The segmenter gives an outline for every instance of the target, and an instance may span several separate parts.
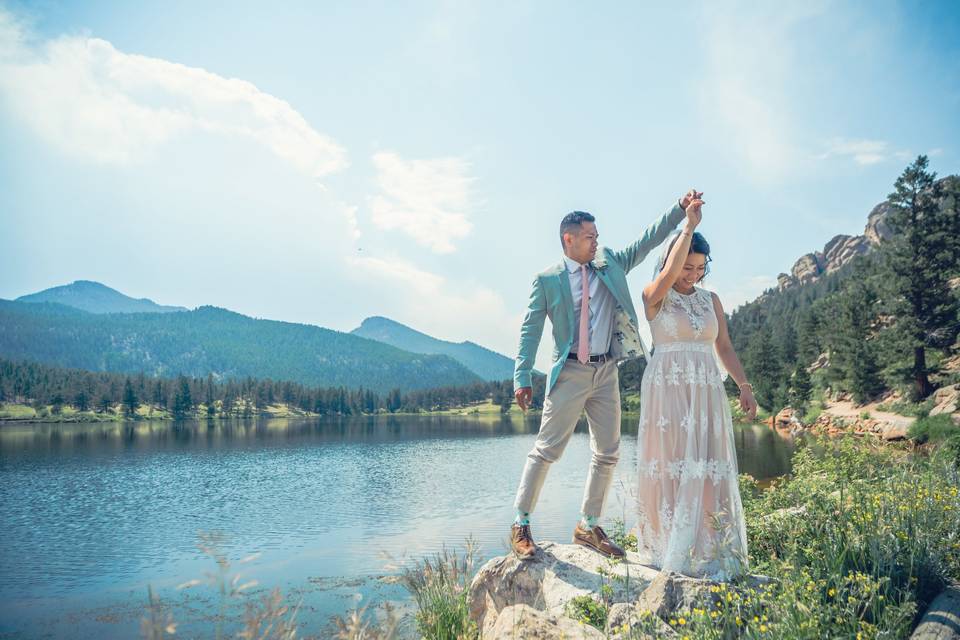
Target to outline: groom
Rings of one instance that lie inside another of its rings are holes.
[[[526,412],[532,397],[531,374],[546,316],[552,321],[554,342],[553,363],[547,381],[539,435],[527,458],[515,500],[516,518],[511,530],[511,547],[520,559],[534,558],[537,548],[531,533],[529,519],[551,464],[559,459],[583,410],[586,414],[591,437],[592,458],[584,494],[581,517],[574,530],[573,542],[593,549],[609,557],[623,557],[626,553],[610,540],[598,523],[618,458],[621,416],[617,362],[648,355],[637,330],[639,325],[625,276],[659,245],[685,216],[685,209],[698,192],[692,190],[648,228],[639,240],[620,251],[598,248],[595,219],[590,213],[575,211],[564,217],[559,228],[564,255],[562,262],[536,275],[522,328],[514,377],[516,403]]]

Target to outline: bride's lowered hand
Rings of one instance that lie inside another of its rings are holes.
[[[753,393],[752,387],[749,383],[745,383],[740,386],[740,390],[739,403],[740,407],[751,421],[755,419],[757,411],[758,405]]]

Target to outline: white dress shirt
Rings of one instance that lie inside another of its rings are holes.
[[[588,264],[587,273],[589,292],[589,329],[590,355],[599,355],[608,353],[611,341],[616,300],[602,282],[593,268]],[[579,346],[579,324],[582,294],[581,264],[564,254],[563,258],[567,268],[574,308],[573,344],[570,353],[577,354]]]

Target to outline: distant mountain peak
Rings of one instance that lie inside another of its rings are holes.
[[[514,361],[510,358],[470,341],[455,342],[439,339],[384,316],[372,316],[363,320],[359,327],[350,332],[351,334],[385,343],[410,352],[434,355],[446,355],[453,358],[481,377],[487,380],[500,380],[511,379],[513,375]]]
[[[69,284],[55,287],[19,297],[16,301],[29,303],[52,302],[94,313],[164,313],[186,311],[184,307],[160,305],[147,298],[135,299],[99,282],[88,280],[77,280]]]

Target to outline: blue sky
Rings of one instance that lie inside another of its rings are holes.
[[[802,254],[821,248],[833,235],[861,233],[869,210],[886,196],[903,167],[922,152],[941,176],[960,171],[960,5],[954,2],[679,3],[671,7],[638,3],[415,3],[0,2],[0,297],[9,298],[79,279],[96,279],[133,296],[192,307],[209,303],[259,317],[311,323],[346,331],[370,315],[385,315],[442,338],[475,341],[513,356],[533,273],[559,259],[558,222],[576,208],[595,213],[603,245],[625,246],[690,186],[705,191],[703,231],[715,254],[709,287],[719,292],[728,311],[763,291]],[[653,256],[629,276],[636,296],[651,272]],[[539,365],[544,367],[550,340],[543,340]]]

